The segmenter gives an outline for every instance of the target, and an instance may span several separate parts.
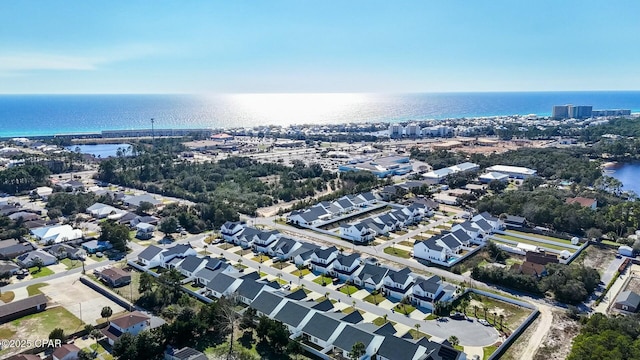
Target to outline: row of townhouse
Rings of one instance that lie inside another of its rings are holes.
[[[414,257],[442,265],[447,266],[459,259],[463,250],[472,250],[472,244],[479,245],[483,245],[489,235],[491,235],[494,231],[502,229],[504,225],[501,220],[492,216],[488,212],[484,212],[464,222],[456,225],[452,227],[450,232],[443,233],[433,236],[427,240],[414,242]]]
[[[340,225],[339,231],[340,237],[346,240],[362,243],[367,243],[372,241],[377,236],[382,235],[386,235],[390,232],[419,222],[426,217],[433,216],[433,209],[426,204],[421,202],[415,202],[410,205],[370,218],[365,219],[355,223],[350,224],[346,223]]]
[[[298,338],[305,347],[323,358],[336,357],[349,357],[354,344],[361,342],[365,348],[365,353],[359,359],[392,359],[396,360],[425,359],[459,360],[466,359],[465,354],[452,348],[448,344],[433,342],[425,338],[418,340],[413,340],[410,335],[406,335],[401,338],[394,335],[398,332],[390,322],[380,326],[365,322],[361,314],[357,311],[347,314],[337,311],[329,299],[318,303],[312,300],[307,300],[304,292],[300,290],[288,295],[279,291],[261,293],[250,306],[255,309],[259,316],[266,316],[276,320],[285,325],[291,334],[291,338]]]
[[[167,249],[163,249],[153,245],[149,246],[138,255],[137,261],[148,270],[158,266],[168,269],[174,269],[190,280],[205,287],[204,294],[217,298],[234,296],[240,301],[248,305],[263,291],[274,291],[281,288],[278,283],[261,280],[258,272],[245,274],[221,259],[207,256],[199,256],[191,246],[179,244]]]
[[[332,202],[324,201],[317,204],[307,209],[292,211],[287,217],[287,222],[292,224],[308,226],[315,226],[324,222],[330,219],[344,215],[354,210],[375,204],[379,201],[378,196],[371,192],[367,192],[356,195],[350,195],[344,196]]]

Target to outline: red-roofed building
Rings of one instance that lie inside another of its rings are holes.
[[[72,344],[64,344],[55,350],[52,355],[53,360],[74,360],[78,358],[78,354],[80,350],[76,345]]]
[[[567,204],[572,204],[577,203],[583,207],[588,207],[594,210],[597,208],[597,200],[595,199],[580,197],[575,197],[573,198],[567,198],[566,201]]]

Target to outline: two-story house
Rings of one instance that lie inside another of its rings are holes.
[[[263,253],[268,253],[269,249],[280,237],[280,233],[274,230],[275,231],[263,231],[258,234],[254,240],[253,245],[254,250]]]
[[[359,253],[353,253],[348,255],[338,254],[333,262],[332,268],[330,272],[331,276],[337,277],[343,281],[354,281],[357,272],[360,268],[360,263],[361,258]]]
[[[268,248],[267,252],[270,256],[275,257],[282,261],[290,259],[294,251],[301,247],[301,243],[296,240],[286,237],[280,237],[275,243]]]
[[[145,249],[138,255],[138,262],[148,269],[153,268],[159,266],[163,263],[160,254],[163,250],[163,249],[154,245],[150,245]]]
[[[331,247],[323,249],[316,249],[310,256],[310,267],[312,271],[321,273],[326,274],[330,272],[334,261],[338,255],[338,250],[335,246],[331,246]]]
[[[354,279],[354,283],[359,286],[363,287],[368,290],[378,290],[382,287],[384,278],[389,270],[388,268],[370,264],[365,264],[357,275]]]
[[[397,271],[395,270],[389,270],[384,278],[383,283],[383,292],[388,296],[392,297],[396,299],[401,299],[406,296],[410,295],[410,291],[413,284],[413,277],[409,268],[405,268]]]
[[[127,333],[134,335],[136,335],[142,331],[150,327],[150,317],[143,313],[138,311],[134,311],[111,319],[107,328],[100,330],[107,338],[109,345],[113,346],[115,342],[122,334]]]
[[[364,224],[359,222],[352,224],[341,224],[339,230],[340,237],[347,240],[356,242],[361,243],[367,243],[373,240],[375,235],[374,231],[369,228]]]
[[[417,278],[412,288],[410,299],[416,306],[427,309],[433,310],[434,305],[437,301],[441,301],[445,302],[449,301],[453,298],[455,291],[455,287],[451,285],[443,283],[442,279],[438,276],[432,276],[428,278]]]
[[[236,222],[226,221],[221,227],[221,233],[224,240],[228,242],[233,242],[237,236],[246,226],[245,222]]]

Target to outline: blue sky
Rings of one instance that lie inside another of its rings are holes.
[[[640,1],[545,0],[519,1],[488,0],[404,1],[278,1],[162,1],[25,1],[0,1],[0,93],[252,93],[275,92],[406,92],[584,90],[636,90],[640,81],[640,20]]]

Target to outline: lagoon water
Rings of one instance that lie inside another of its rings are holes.
[[[121,149],[125,152],[124,155],[131,155],[131,145],[127,144],[92,144],[88,145],[78,145],[65,147],[71,151],[76,151],[85,154],[89,154],[101,158],[113,157],[117,156],[118,149]]]
[[[617,179],[622,182],[623,186],[623,190],[628,191],[633,191],[640,196],[640,163],[635,162],[633,163],[621,164],[617,167],[611,172],[606,174]]]
[[[289,94],[172,95],[0,95],[0,137],[7,137],[97,132],[104,130],[147,129],[151,127],[150,119],[155,118],[155,128],[219,128],[248,127],[264,125],[321,124],[360,122],[396,122],[418,120],[523,114],[549,115],[553,105],[572,103],[576,104],[593,105],[594,109],[630,109],[634,112],[640,111],[640,91],[612,92],[595,92],[426,93],[418,94],[365,94],[361,93]]]

